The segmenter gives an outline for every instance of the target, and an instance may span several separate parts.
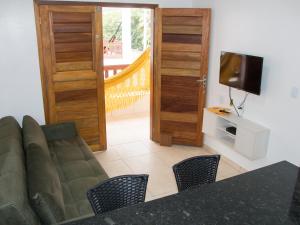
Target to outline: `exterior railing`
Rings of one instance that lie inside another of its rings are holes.
[[[123,64],[119,65],[108,65],[104,66],[104,77],[107,78],[108,78],[115,75],[130,65],[128,64]]]

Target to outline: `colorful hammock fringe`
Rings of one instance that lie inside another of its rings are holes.
[[[106,108],[106,112],[111,112],[117,110],[125,109],[132,105],[142,98],[150,93],[150,49],[147,49],[138,59],[122,71],[116,75],[105,80],[105,94]]]

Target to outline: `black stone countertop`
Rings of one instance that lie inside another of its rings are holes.
[[[299,168],[287,162],[281,162],[276,164],[208,185],[203,185],[191,190],[163,198],[133,206],[112,211],[101,215],[70,223],[67,225],[111,225],[116,224],[129,225],[178,225],[185,224],[192,225],[196,224],[203,225],[291,225],[300,224],[300,177]]]

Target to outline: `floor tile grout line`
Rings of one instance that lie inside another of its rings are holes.
[[[136,173],[136,172],[126,161],[122,161],[127,165],[127,168],[128,166],[130,170],[134,173]],[[148,186],[147,185],[147,190],[145,191],[148,191],[152,197],[154,197],[151,191],[150,191]],[[149,181],[148,179],[148,183],[149,185]],[[151,175],[149,174],[148,174],[149,176]]]

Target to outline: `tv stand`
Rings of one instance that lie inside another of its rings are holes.
[[[268,142],[270,130],[258,124],[251,121],[238,116],[232,113],[221,115],[215,113],[208,110],[209,109],[204,109],[203,128],[203,133],[212,137],[223,144],[247,158],[251,160],[259,159],[265,157],[267,152]]]

